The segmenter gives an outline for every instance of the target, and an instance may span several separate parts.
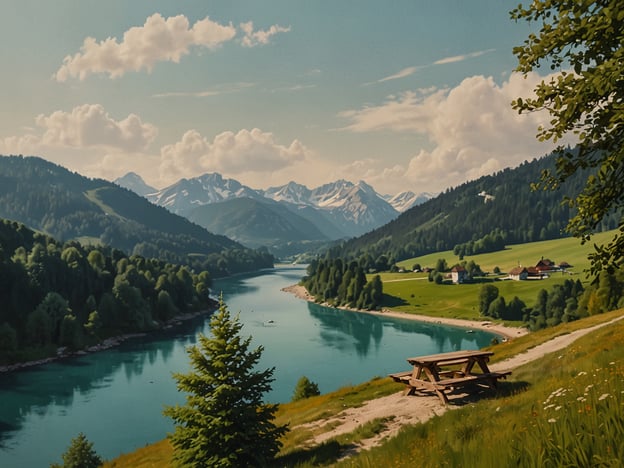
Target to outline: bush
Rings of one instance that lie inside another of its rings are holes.
[[[320,395],[319,388],[317,384],[309,380],[306,376],[302,376],[298,381],[295,388],[292,399],[292,402],[311,397]]]

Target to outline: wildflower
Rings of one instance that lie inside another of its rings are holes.
[[[563,406],[557,406],[556,408],[555,406],[555,411],[559,411],[562,407]]]
[[[587,372],[583,371],[582,371],[578,373],[577,376],[587,375]]]
[[[615,365],[615,362],[613,361],[608,364],[610,365]]]
[[[555,418],[551,418],[547,421],[550,423],[555,423],[557,420]]]
[[[498,412],[499,412],[501,408],[499,407],[501,406],[497,407],[495,411]]]
[[[609,397],[611,395],[607,393],[605,393],[601,395],[598,399],[600,401],[601,401]]]
[[[585,399],[583,396],[579,396],[578,398],[577,396],[577,401],[584,402],[582,401],[586,401],[586,397]]]

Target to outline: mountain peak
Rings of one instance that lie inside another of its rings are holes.
[[[112,182],[122,187],[134,192],[142,196],[148,195],[157,191],[157,189],[153,187],[146,184],[142,177],[134,172],[129,172],[123,176],[116,179]]]

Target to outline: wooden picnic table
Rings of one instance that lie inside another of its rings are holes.
[[[498,379],[507,377],[512,372],[491,372],[487,364],[490,358],[494,353],[490,351],[470,350],[466,351],[459,351],[423,356],[406,358],[408,362],[413,366],[413,370],[390,374],[393,379],[406,385],[405,394],[410,395],[418,391],[434,391],[445,405],[449,402],[445,391],[473,384],[484,384],[491,388],[496,389]]]

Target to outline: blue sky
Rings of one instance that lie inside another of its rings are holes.
[[[159,189],[183,178],[215,171],[258,189],[294,181],[313,187],[341,178],[366,181],[383,193],[393,194],[404,190],[437,192],[466,181],[547,153],[552,146],[535,141],[536,126],[549,120],[545,114],[518,116],[509,105],[513,98],[529,95],[539,77],[533,74],[526,79],[512,72],[517,62],[511,51],[531,32],[528,25],[511,22],[508,12],[516,3],[496,1],[333,1],[315,0],[229,1],[89,0],[0,0],[0,60],[4,67],[0,79],[0,154],[38,155],[89,176],[112,179],[133,170]]]

